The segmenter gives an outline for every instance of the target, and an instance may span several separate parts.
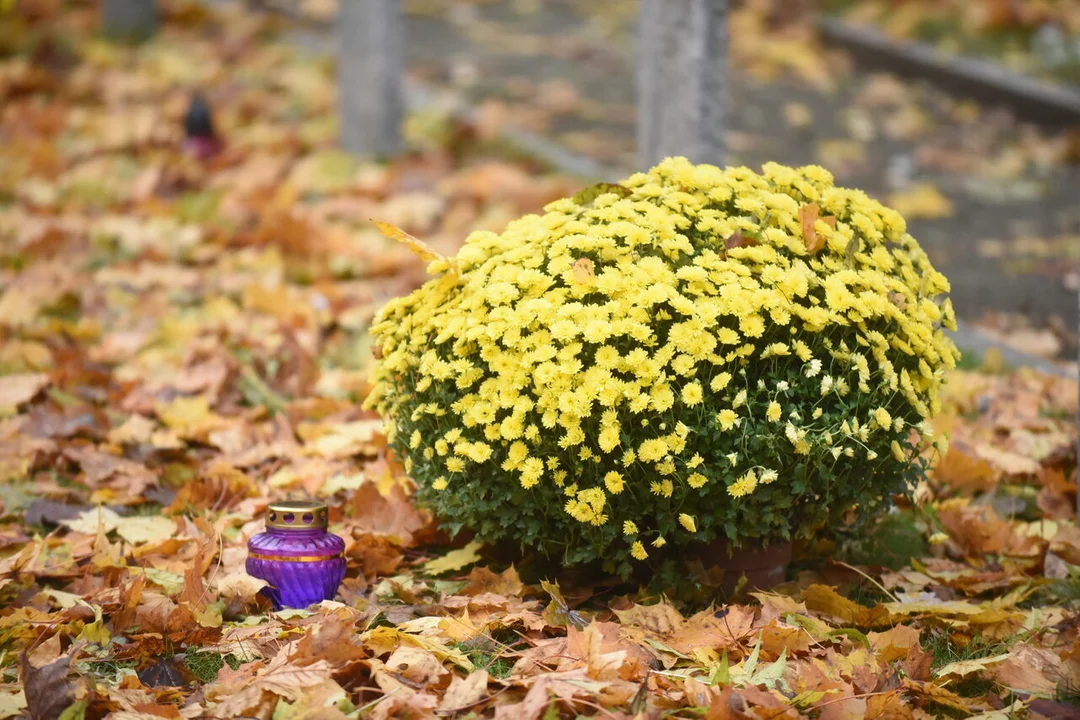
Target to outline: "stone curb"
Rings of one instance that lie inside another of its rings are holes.
[[[966,323],[958,322],[958,330],[949,334],[962,352],[973,352],[982,356],[991,350],[999,351],[1005,364],[1018,368],[1030,368],[1046,374],[1067,378],[1076,377],[1068,369],[1045,358],[1029,354],[1010,346]]]
[[[965,57],[948,55],[927,44],[913,41],[898,41],[873,28],[852,25],[832,17],[822,17],[816,22],[825,42],[849,51],[859,61],[905,75],[925,78],[955,93],[969,96],[984,103],[1006,105],[1022,118],[1047,126],[1058,127],[1080,124],[1080,90],[1064,85],[1057,85],[1005,69],[987,62]]]

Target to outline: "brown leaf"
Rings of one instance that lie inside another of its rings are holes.
[[[29,714],[32,720],[55,720],[75,699],[75,685],[68,680],[72,655],[65,655],[39,667],[32,666],[24,650],[20,658],[21,679]]]
[[[393,652],[386,661],[386,670],[408,680],[416,686],[425,686],[437,682],[448,673],[437,658],[429,651],[419,648],[407,646],[401,646]]]
[[[475,596],[488,593],[511,596],[522,594],[523,585],[515,568],[512,565],[500,574],[496,574],[487,567],[479,567],[473,568],[468,577],[468,585],[460,592],[464,595]]]
[[[437,709],[441,713],[452,713],[464,710],[480,702],[488,693],[487,689],[489,678],[488,672],[482,668],[464,677],[455,676],[439,704]]]
[[[741,247],[751,247],[759,244],[758,240],[753,237],[744,235],[741,230],[737,230],[724,241],[725,251]]]
[[[1019,643],[1010,649],[1007,659],[989,671],[989,675],[996,682],[1014,691],[1052,698],[1059,684],[1065,677],[1061,659],[1057,654],[1052,651],[1033,647],[1026,643]]]
[[[899,625],[885,632],[871,632],[867,634],[872,648],[881,662],[888,663],[898,659],[907,657],[911,648],[919,646],[920,632],[912,626]]]

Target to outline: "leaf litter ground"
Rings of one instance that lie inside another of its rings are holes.
[[[168,24],[158,40],[136,49],[108,45],[92,36],[93,13],[42,2],[0,19],[5,56],[0,63],[0,337],[0,717],[247,717],[748,718],[1067,717],[1080,715],[1080,530],[1075,526],[1077,382],[1031,374],[955,373],[939,425],[953,434],[952,448],[920,491],[916,507],[899,508],[871,532],[805,550],[785,585],[763,593],[745,587],[729,598],[602,585],[566,573],[543,576],[526,557],[513,566],[477,542],[452,544],[409,499],[410,483],[385,449],[378,418],[358,410],[371,357],[365,329],[377,305],[423,280],[423,263],[367,221],[378,217],[448,254],[472,228],[493,228],[579,188],[485,143],[474,129],[437,115],[409,118],[411,153],[382,165],[360,163],[336,151],[331,69],[273,40],[265,21],[237,12],[210,18],[195,5],[167,4]],[[349,572],[336,599],[307,610],[271,612],[244,571],[246,538],[259,531],[267,502],[294,493],[324,498],[332,508],[332,529],[346,538]],[[206,91],[225,145],[207,161],[184,154],[180,123],[192,86]]]

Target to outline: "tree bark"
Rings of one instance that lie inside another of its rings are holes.
[[[101,0],[100,13],[101,28],[104,35],[113,40],[128,42],[146,40],[154,34],[158,25],[159,14],[156,0]]]
[[[637,52],[638,163],[644,170],[668,156],[681,155],[696,163],[722,164],[724,160],[724,128],[727,82],[727,0],[641,0],[639,11],[639,46]]]
[[[404,45],[405,39],[403,0],[340,0],[337,26],[339,42],[338,71],[341,124],[341,145],[346,151],[360,155],[383,157],[400,152],[402,148],[401,128],[404,114],[404,94],[403,89],[405,62]]]

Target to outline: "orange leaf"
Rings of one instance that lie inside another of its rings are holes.
[[[389,239],[403,243],[418,257],[425,262],[444,261],[455,274],[460,274],[456,262],[436,251],[424,242],[392,224],[376,220],[372,220],[381,233]]]
[[[595,278],[595,267],[593,261],[585,256],[575,261],[572,267],[575,279],[578,283],[583,285],[591,283]]]
[[[807,250],[811,255],[815,254],[825,247],[825,239],[818,235],[814,225],[818,219],[819,207],[816,203],[811,203],[800,207],[799,212],[799,217]]]

